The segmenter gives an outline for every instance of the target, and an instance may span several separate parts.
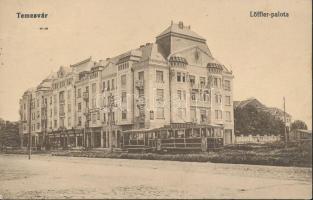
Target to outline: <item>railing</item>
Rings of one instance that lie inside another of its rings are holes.
[[[138,97],[136,100],[137,105],[141,106],[144,105],[145,105],[145,97]]]
[[[135,87],[139,89],[143,89],[144,87],[144,81],[142,80],[136,80],[135,83]]]

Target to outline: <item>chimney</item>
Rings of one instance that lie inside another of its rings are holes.
[[[146,45],[140,45],[140,48],[144,47]]]
[[[106,58],[106,62],[107,61],[111,58],[107,57],[109,58]]]

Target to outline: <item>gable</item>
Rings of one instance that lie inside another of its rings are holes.
[[[202,66],[206,67],[207,63],[211,62],[215,62],[210,53],[197,46],[193,46],[195,47],[192,47],[178,51],[170,55],[171,56],[177,56],[182,57],[186,59],[188,63],[188,65]]]

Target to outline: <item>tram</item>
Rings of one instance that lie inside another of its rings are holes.
[[[129,152],[134,151],[156,152],[169,151],[207,151],[220,148],[223,146],[223,126],[217,125],[202,125],[190,123],[191,124],[182,124],[177,123],[159,128],[153,129],[144,129],[123,131],[121,141],[123,149]]]

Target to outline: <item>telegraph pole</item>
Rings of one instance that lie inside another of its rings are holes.
[[[284,128],[285,142],[285,147],[286,149],[288,145],[288,141],[286,127],[286,119],[285,104],[285,97],[283,97],[283,101],[284,105],[283,103],[284,109]]]
[[[87,135],[87,130],[89,126],[89,105],[88,107],[89,99],[89,90],[85,92],[84,91],[83,97],[86,104],[86,109],[84,115],[85,113],[85,120],[86,118],[84,132],[84,136],[85,150],[89,149],[88,148],[87,145],[88,139],[87,137],[88,133]]]
[[[111,93],[109,97],[108,95],[109,101],[109,117],[110,115],[109,120],[109,148],[111,153],[113,151],[112,140],[113,142],[112,137],[112,129],[113,119],[112,121],[113,115],[113,111],[114,101],[114,97]]]

